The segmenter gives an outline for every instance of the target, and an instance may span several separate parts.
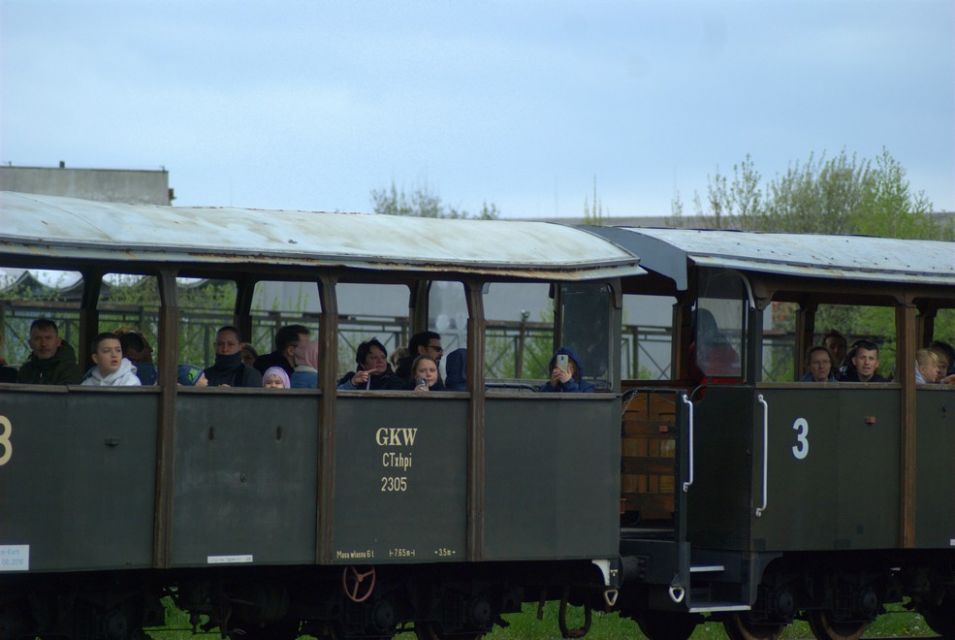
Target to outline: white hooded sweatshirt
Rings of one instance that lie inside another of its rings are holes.
[[[98,367],[93,368],[82,382],[82,385],[93,386],[138,386],[142,384],[136,374],[136,369],[128,359],[123,358],[118,370],[105,376],[102,375]]]

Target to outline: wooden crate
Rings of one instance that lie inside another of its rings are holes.
[[[677,426],[675,420],[675,397],[672,392],[656,393],[640,391],[630,400],[624,413],[622,428],[622,492],[621,509],[625,519],[645,521],[671,520],[674,511],[675,461]]]

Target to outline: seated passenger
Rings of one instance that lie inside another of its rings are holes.
[[[944,384],[955,384],[955,349],[951,344],[937,340],[931,343],[930,348],[936,353],[940,360],[940,382]]]
[[[402,383],[393,374],[387,360],[387,352],[384,346],[375,338],[360,344],[357,350],[356,359],[358,367],[356,371],[350,371],[338,381],[337,388],[343,390],[378,390],[400,388]]]
[[[831,356],[832,370],[834,376],[844,373],[844,369],[847,353],[847,341],[844,335],[834,329],[830,329],[828,333],[823,338],[822,344],[827,348]]]
[[[274,366],[267,369],[263,375],[263,380],[262,387],[273,389],[290,389],[290,380],[288,375],[282,367]]]
[[[413,362],[412,367],[413,381],[412,383],[414,392],[443,391],[445,388],[438,374],[438,366],[436,361],[432,357],[424,355],[419,355]]]
[[[411,380],[411,370],[414,359],[421,355],[432,357],[439,365],[443,351],[440,334],[432,331],[424,331],[414,335],[409,342],[408,351],[407,355],[400,360],[396,368],[395,373],[398,377],[407,380]]]
[[[189,386],[208,387],[208,381],[205,376],[203,369],[197,366],[188,364],[179,364],[177,370],[177,383],[184,386]]]
[[[136,373],[136,369],[128,359],[123,356],[121,342],[118,336],[112,333],[99,333],[91,343],[91,357],[96,366],[89,371],[81,384],[87,386],[140,386],[141,382]]]
[[[289,376],[294,372],[294,352],[296,345],[308,339],[310,332],[308,328],[302,325],[294,324],[282,327],[277,332],[275,338],[275,351],[257,358],[254,365],[259,372],[264,373],[266,369],[275,366],[281,366]]]
[[[537,390],[543,392],[594,392],[595,388],[593,384],[582,379],[582,370],[576,354],[569,348],[561,347],[552,358],[548,366],[551,372],[550,379]]]
[[[119,335],[123,356],[133,364],[137,376],[143,385],[156,385],[158,376],[156,368],[152,360],[152,348],[141,334],[133,331],[125,331]]]
[[[809,349],[807,356],[807,363],[808,369],[800,379],[804,382],[835,382],[836,378],[833,372],[832,357],[828,350],[825,346],[815,346]]]
[[[917,384],[932,384],[938,382],[941,376],[940,362],[937,354],[930,349],[919,349],[916,353],[916,357],[915,380]]]
[[[295,366],[294,371],[290,378],[291,388],[317,388],[318,384],[318,344],[316,341],[306,340],[297,345],[294,352],[294,358]]]
[[[699,308],[696,312],[692,331],[694,338],[688,348],[688,375],[693,384],[736,383],[741,375],[741,364],[738,354],[719,327],[711,311],[705,308]]]
[[[215,363],[204,370],[209,386],[249,387],[256,388],[261,387],[262,379],[261,374],[254,368],[244,364],[241,359],[240,346],[241,342],[238,329],[232,326],[224,326],[217,331],[215,344],[216,354]]]
[[[250,342],[243,342],[241,345],[240,350],[242,362],[249,366],[254,366],[255,361],[257,360],[259,356],[256,350]]]
[[[17,382],[28,384],[79,384],[83,378],[83,372],[77,363],[75,353],[72,347],[59,338],[57,325],[54,321],[40,317],[31,324],[28,343],[31,349],[31,355],[18,371]]]
[[[861,340],[854,343],[850,360],[851,368],[844,374],[839,376],[839,381],[844,382],[888,382],[888,380],[877,373],[878,365],[879,348],[875,343],[865,340]]]
[[[450,391],[468,391],[467,378],[467,350],[464,348],[459,348],[450,353],[446,360],[446,373],[445,388]]]

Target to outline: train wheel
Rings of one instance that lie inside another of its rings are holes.
[[[692,634],[700,620],[699,616],[686,613],[659,611],[646,611],[639,614],[636,618],[637,623],[641,631],[651,640],[686,640]]]
[[[753,622],[751,616],[748,614],[733,614],[724,620],[724,629],[731,640],[773,640],[778,636],[784,625],[780,624],[761,624]]]
[[[831,612],[826,610],[813,610],[808,612],[807,618],[811,629],[815,637],[819,640],[859,640],[871,621],[861,622],[854,621],[848,622],[843,622],[833,619]]]
[[[951,597],[946,597],[940,603],[932,605],[926,605],[924,602],[919,608],[919,612],[924,618],[929,627],[944,638],[955,638],[955,603]]]

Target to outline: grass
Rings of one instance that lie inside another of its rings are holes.
[[[526,604],[522,612],[503,616],[510,625],[506,628],[495,627],[485,638],[489,640],[560,640],[561,636],[558,625],[558,603],[550,602],[544,606],[543,620],[537,620],[537,604]],[[874,622],[865,633],[864,638],[907,637],[936,636],[920,615],[906,610],[900,603],[886,606],[887,611]],[[616,640],[620,639],[637,640],[644,638],[636,623],[615,613],[605,613],[593,611],[591,629],[587,636],[588,640]],[[187,614],[177,609],[167,600],[166,626],[148,629],[148,634],[156,640],[187,640],[192,637]],[[691,640],[725,640],[727,636],[720,622],[706,622],[698,626]],[[796,621],[783,630],[780,639],[785,640],[798,640],[814,638],[807,623]],[[583,622],[582,609],[572,609],[568,616],[568,625],[572,627],[580,626]],[[395,636],[400,640],[415,640],[414,632],[405,632]],[[311,636],[301,636],[307,640]]]

